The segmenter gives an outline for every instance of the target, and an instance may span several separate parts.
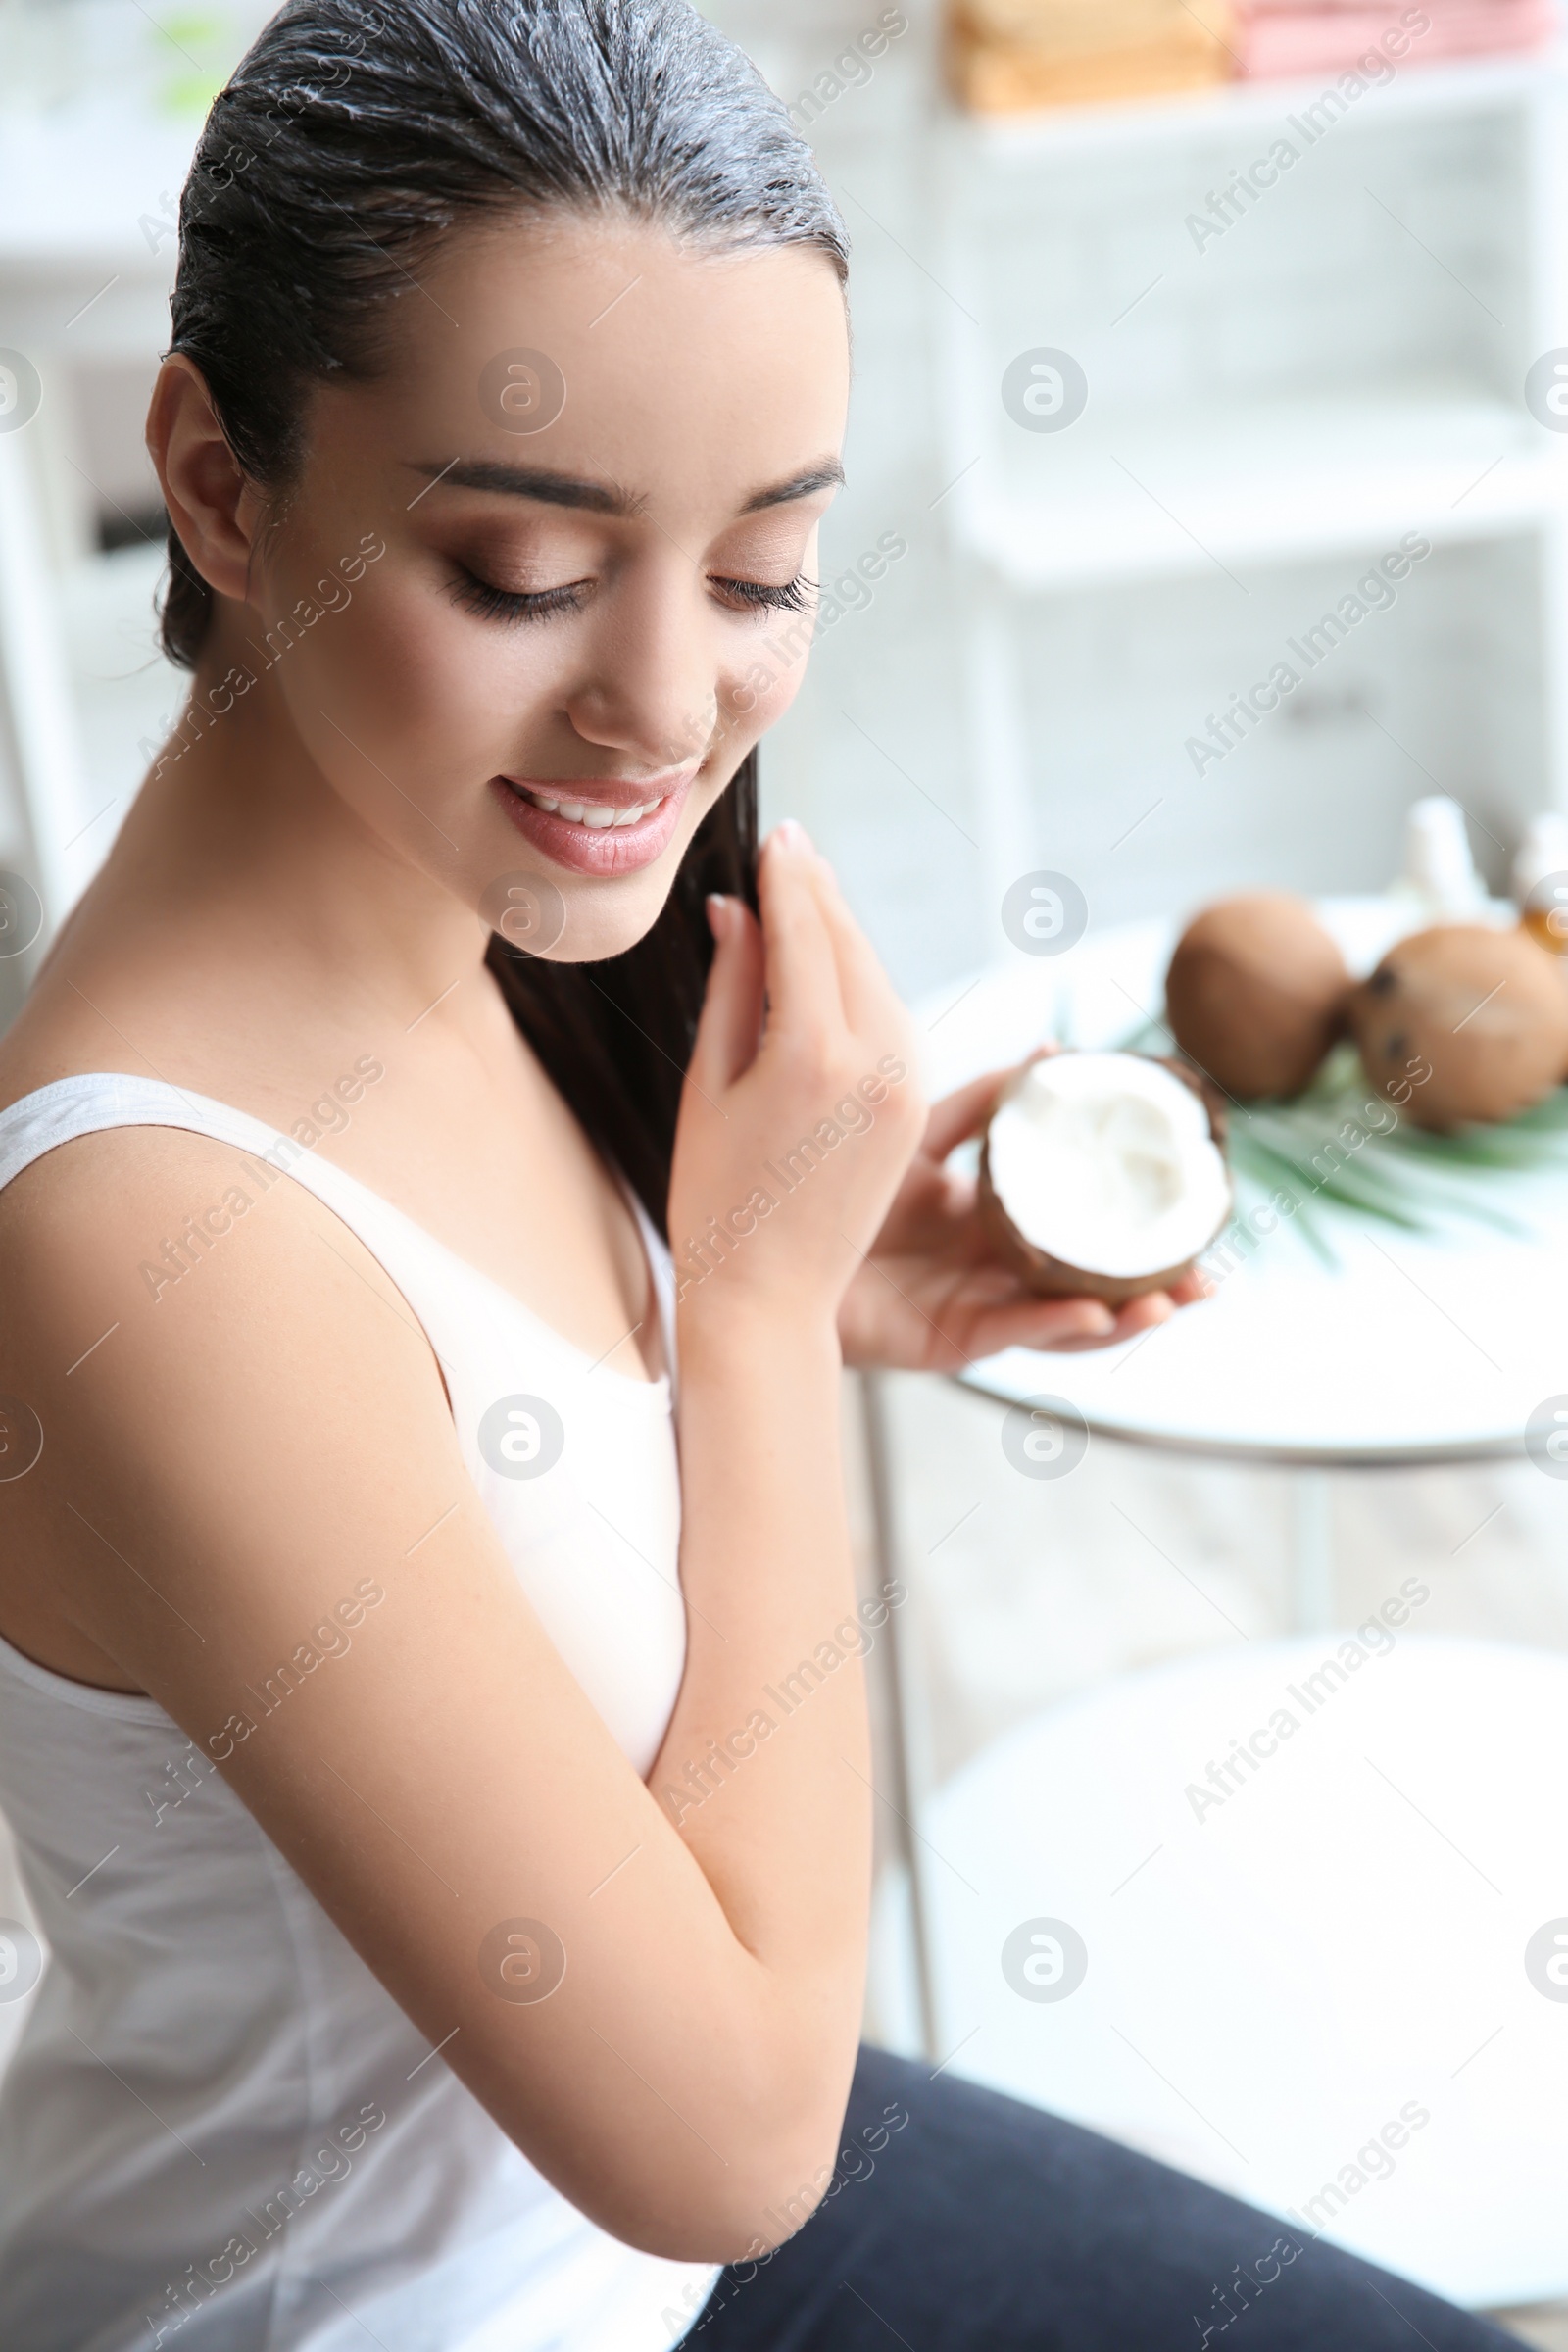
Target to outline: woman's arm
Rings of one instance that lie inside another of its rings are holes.
[[[358,1951],[498,2123],[578,2207],[624,2239],[663,2254],[722,2260],[785,2236],[825,2180],[841,2117],[860,2000],[868,1832],[861,1704],[854,1662],[836,1669],[707,1802],[684,1812],[660,1791],[846,1621],[852,1603],[836,1461],[834,1315],[847,1270],[874,1235],[914,1140],[920,1113],[901,1084],[868,1131],[822,1162],[683,1304],[682,1452],[691,1657],[664,1751],[645,1788],[542,1631],[465,1471],[435,1359],[396,1289],[355,1238],[302,1187],[275,1185],[188,1276],[153,1301],[137,1269],[181,1218],[232,1183],[232,1155],[206,1138],[150,1129],[82,1139],[37,1162],[0,1196],[0,1269],[8,1298],[0,1387],[32,1402],[47,1436],[37,1467],[0,1490],[7,1549],[51,1581],[65,1612],[208,1753]],[[764,860],[768,1030],[753,1061],[762,961],[748,920],[730,911],[682,1127],[676,1214],[724,1216],[878,1060],[906,1056],[902,1016],[810,851],[798,846]],[[502,1921],[543,1920],[568,1957],[560,1988],[536,2005],[496,1997],[479,1953]],[[265,1713],[252,1690],[367,1584],[382,1592],[348,1648]]]
[[[860,1656],[870,1643],[856,1608],[840,1462],[838,1302],[883,1216],[923,1124],[906,1018],[822,863],[790,832],[763,859],[760,888],[767,937],[736,900],[714,911],[716,950],[707,1013],[684,1098],[669,1207],[678,1282],[683,1485],[692,1511],[681,1552],[690,1642],[687,1676],[650,1785],[717,1893],[733,1931],[773,1980],[800,2089],[825,2090],[836,2121],[849,2090],[862,2006],[870,1856],[870,1769]]]

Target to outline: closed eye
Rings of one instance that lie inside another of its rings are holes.
[[[533,592],[507,590],[459,565],[448,589],[457,605],[482,617],[509,623],[546,619],[560,612],[579,611],[592,583],[586,579]],[[744,610],[805,612],[813,609],[820,584],[802,574],[783,584],[711,576],[711,584],[723,599]]]
[[[579,610],[590,583],[583,580],[536,592],[509,591],[485,580],[461,565],[448,587],[455,603],[479,616],[513,623],[548,618],[557,612]]]
[[[780,584],[713,577],[712,584],[726,597],[745,607],[755,610],[779,610],[800,612],[810,611],[819,592],[819,583],[810,580],[804,574],[798,574],[792,581]]]

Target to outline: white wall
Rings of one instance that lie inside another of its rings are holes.
[[[1188,216],[1281,128],[1256,110],[1181,134],[1076,135],[1005,159],[955,125],[938,92],[934,0],[902,0],[911,27],[875,64],[841,64],[842,95],[820,103],[852,43],[882,16],[873,0],[710,0],[707,11],[749,47],[780,95],[797,102],[852,233],[858,369],[846,493],[829,521],[823,570],[830,584],[888,528],[909,543],[869,603],[823,629],[801,699],[763,751],[767,810],[798,813],[829,851],[897,979],[916,995],[972,970],[998,944],[994,855],[987,863],[961,648],[975,575],[955,545],[953,497],[934,504],[972,453],[944,352],[972,315],[986,371],[1031,345],[1062,346],[1086,366],[1093,403],[1083,428],[1002,452],[1022,495],[1068,489],[1096,451],[1151,457],[1128,507],[1154,493],[1183,514],[1182,453],[1233,416],[1241,433],[1265,411],[1288,462],[1293,402],[1306,431],[1338,413],[1353,445],[1361,417],[1394,433],[1412,400],[1476,404],[1482,471],[1495,404],[1513,402],[1537,342],[1542,294],[1526,143],[1507,98],[1465,115],[1427,114],[1376,91],[1225,235],[1196,243]],[[1473,849],[1495,882],[1524,821],[1555,792],[1540,537],[1501,532],[1441,550],[1272,726],[1200,780],[1184,745],[1383,549],[1192,568],[1183,576],[1065,584],[1014,608],[1028,755],[1013,871],[1046,862],[1073,873],[1101,922],[1171,907],[1251,882],[1339,891],[1379,887],[1393,872],[1403,808],[1438,787],[1471,810]]]

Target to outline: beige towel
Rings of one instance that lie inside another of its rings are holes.
[[[1229,38],[1234,11],[1227,0],[957,0],[952,12],[976,38],[1042,49],[1092,52],[1122,49],[1135,43],[1181,43],[1192,36]]]
[[[1162,0],[1092,1],[1087,8],[1078,0],[956,0],[950,17],[949,78],[960,101],[980,113],[1007,112],[1077,103],[1100,103],[1209,85],[1229,79],[1236,70],[1231,45],[1233,20],[1225,0],[1193,0],[1190,8]],[[1000,37],[996,24],[977,21],[1010,11],[1019,27],[1010,37]],[[1032,29],[1021,27],[1027,12]]]
[[[959,102],[978,113],[991,114],[1030,111],[1056,106],[1103,103],[1202,87],[1228,80],[1232,73],[1229,57],[1217,50],[1207,57],[1191,51],[1151,50],[1120,60],[1108,58],[1060,67],[1044,65],[1021,52],[956,46],[950,53],[950,76]]]

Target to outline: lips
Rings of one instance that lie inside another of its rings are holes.
[[[600,878],[639,870],[657,860],[673,837],[696,771],[687,768],[644,781],[593,778],[520,780],[500,775],[491,780],[503,808],[517,830],[549,860],[572,872]]]

